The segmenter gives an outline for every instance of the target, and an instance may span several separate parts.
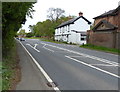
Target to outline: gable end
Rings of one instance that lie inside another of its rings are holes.
[[[92,30],[95,31],[109,31],[117,29],[119,27],[117,27],[109,22],[105,20],[100,21]]]

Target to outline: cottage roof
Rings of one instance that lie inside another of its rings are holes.
[[[112,16],[116,15],[116,11],[120,10],[120,6],[117,7],[117,8],[104,13],[98,16],[93,18],[94,19],[100,18],[108,16]]]
[[[117,28],[118,27],[105,20],[101,20],[92,30],[94,31],[98,30],[97,31],[108,30],[113,30]],[[97,30],[99,29],[97,29],[103,22],[104,26],[105,24],[107,28],[101,29]]]
[[[56,28],[59,28],[70,24],[74,24],[74,22],[80,18],[82,18],[87,22],[89,23],[87,24],[91,24],[92,23],[85,18],[86,17],[80,16],[78,17],[77,17],[73,19],[71,19],[57,26]]]

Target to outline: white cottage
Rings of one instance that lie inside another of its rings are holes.
[[[56,27],[55,32],[55,38],[54,39],[58,41],[63,41],[69,43],[82,44],[86,44],[86,33],[88,29],[89,31],[91,22],[89,21],[84,17],[83,18],[83,14],[81,11],[79,14],[79,17],[77,17],[68,21],[65,22]]]

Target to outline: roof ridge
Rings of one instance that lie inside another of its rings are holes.
[[[80,16],[69,20],[62,23],[55,28],[57,28],[71,24],[75,23],[74,22],[80,18],[83,18],[86,22],[87,20],[88,24],[90,24],[92,23],[85,18],[86,17]]]

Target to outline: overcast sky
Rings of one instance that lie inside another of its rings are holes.
[[[78,14],[80,11],[83,12],[83,16],[89,20],[89,21],[94,22],[93,18],[103,13],[113,9],[117,8],[118,4],[118,3],[120,0],[37,0],[37,2],[38,3],[34,4],[34,8],[32,8],[36,11],[33,14],[33,19],[27,18],[27,20],[25,24],[24,26],[23,24],[23,30],[24,28],[27,32],[29,30],[28,27],[30,25],[34,25],[38,22],[41,21],[41,22],[47,19],[47,10],[52,7],[55,8],[60,8],[64,10],[65,10],[65,14],[66,16],[71,15],[78,16]]]

